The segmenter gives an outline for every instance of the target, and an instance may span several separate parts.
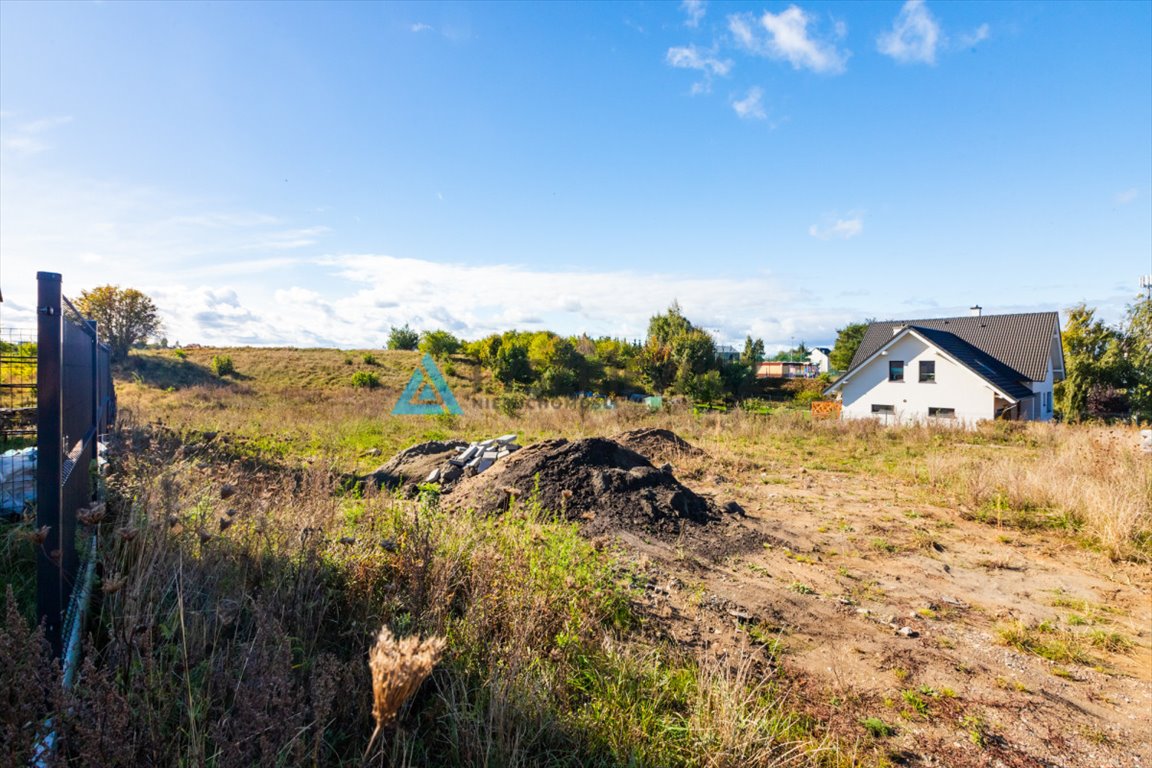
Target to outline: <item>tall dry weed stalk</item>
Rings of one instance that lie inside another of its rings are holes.
[[[374,701],[373,714],[376,724],[365,753],[366,758],[382,729],[395,721],[399,710],[429,675],[445,649],[447,643],[443,638],[435,636],[423,639],[412,636],[397,640],[387,626],[383,626],[369,655],[369,666],[371,671]]]

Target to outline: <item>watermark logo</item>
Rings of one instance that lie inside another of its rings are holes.
[[[425,354],[421,362],[414,371],[408,383],[392,411],[392,415],[431,415],[444,414],[463,415],[463,412],[434,360],[429,354]]]

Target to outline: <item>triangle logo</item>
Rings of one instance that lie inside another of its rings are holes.
[[[408,383],[392,411],[392,415],[429,415],[444,414],[463,415],[462,411],[437,365],[431,355],[425,354],[421,362],[414,371]]]

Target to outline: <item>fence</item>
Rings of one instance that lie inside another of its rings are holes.
[[[107,431],[115,421],[115,394],[111,377],[111,349],[99,341],[96,321],[86,320],[62,294],[62,275],[39,271],[37,310],[37,529],[47,534],[37,553],[37,609],[56,657],[61,656],[64,612],[70,602],[78,570],[76,539],[77,510],[93,503],[94,493],[90,470],[99,436]]]
[[[4,328],[0,330],[0,445],[6,447],[19,447],[34,443],[35,436],[36,388],[36,355],[35,330]]]
[[[811,412],[813,420],[820,419],[828,419],[835,420],[840,418],[841,414],[841,403],[838,401],[813,401],[811,404]]]

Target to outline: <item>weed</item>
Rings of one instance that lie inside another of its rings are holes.
[[[790,590],[803,595],[815,595],[818,593],[813,588],[800,582],[794,581],[788,585]]]
[[[352,374],[351,380],[352,386],[359,388],[374,389],[380,387],[380,379],[374,372],[366,371],[357,371]]]
[[[860,723],[870,735],[876,738],[888,738],[896,733],[896,728],[884,722],[881,718],[875,717],[868,717],[860,721]]]
[[[1004,644],[1058,663],[1090,664],[1094,661],[1085,648],[1083,638],[1071,631],[1059,629],[1048,620],[1029,625],[1019,621],[997,628],[998,639]]]
[[[231,356],[225,355],[214,355],[211,360],[210,367],[211,372],[218,377],[230,376],[235,375],[236,371],[235,365]]]

